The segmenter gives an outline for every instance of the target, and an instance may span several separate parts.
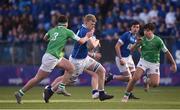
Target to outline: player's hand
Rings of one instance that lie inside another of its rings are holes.
[[[100,48],[101,46],[100,41],[98,45]]]
[[[142,42],[142,38],[141,37],[137,37],[137,42],[135,43],[140,44]]]
[[[126,62],[121,58],[120,60],[120,64],[123,65],[125,65]]]
[[[91,32],[87,32],[86,35],[88,38],[92,37],[93,35],[94,34],[90,31]]]
[[[94,58],[97,60],[101,59],[102,56],[101,53],[98,52],[97,54],[96,52]]]
[[[177,71],[177,67],[176,64],[173,64],[170,68],[171,71],[175,73]]]
[[[86,33],[86,36],[89,38],[93,36],[95,31],[94,27],[91,31]]]

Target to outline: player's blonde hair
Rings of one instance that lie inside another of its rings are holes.
[[[91,21],[96,22],[97,21],[95,16],[92,14],[87,14],[86,16],[85,14],[84,21]]]

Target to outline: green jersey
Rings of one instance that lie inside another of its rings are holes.
[[[159,63],[160,61],[160,51],[162,50],[163,52],[167,52],[168,50],[162,40],[158,36],[154,35],[155,36],[151,39],[150,40],[148,39],[144,36],[140,45],[141,49],[141,58],[142,58],[147,61],[154,63]]]
[[[54,28],[53,28],[46,33],[46,35],[48,38],[49,43],[48,44],[46,51],[46,53],[49,53],[59,59],[61,57],[60,54],[62,51],[68,39],[71,38],[75,40],[79,40],[80,38],[76,35],[75,35],[73,31],[70,30],[63,26],[58,26]]]

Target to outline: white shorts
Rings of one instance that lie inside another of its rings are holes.
[[[131,55],[127,57],[122,57],[122,59],[127,63],[125,65],[121,65],[120,62],[119,56],[118,58],[117,55],[115,59],[116,63],[116,64],[120,72],[124,72],[128,71],[131,72],[135,71],[135,65]],[[133,69],[129,70],[129,68],[130,67]]]
[[[75,70],[71,78],[70,79],[71,81],[75,81],[78,77],[79,75],[83,73],[84,69],[90,68],[88,67],[92,65],[92,64],[96,64],[95,65],[92,69],[93,72],[97,72],[96,71],[101,64],[92,58],[88,56],[86,58],[82,59],[75,59],[70,56],[69,59],[69,60],[73,65],[74,63],[75,69]]]
[[[158,63],[152,63],[141,58],[137,66],[138,67],[142,68],[143,70],[147,72],[147,74],[156,74],[160,75],[160,69],[159,71],[160,64]]]
[[[54,56],[48,53],[45,53],[42,58],[42,63],[40,67],[40,69],[46,72],[52,72],[52,71],[55,67],[61,60],[63,58],[58,59]]]

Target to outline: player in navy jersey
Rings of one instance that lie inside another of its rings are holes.
[[[118,41],[115,46],[116,55],[116,59],[115,57],[116,64],[121,74],[119,75],[108,74],[106,79],[105,84],[106,84],[112,80],[113,80],[113,79],[122,81],[127,82],[131,79],[133,74],[135,71],[135,65],[133,59],[132,60],[131,49],[132,45],[136,43],[137,39],[136,33],[137,34],[139,32],[140,26],[139,22],[135,21],[133,21],[130,26],[130,31],[125,32],[122,36],[120,36]],[[128,98],[135,99],[140,99],[136,97],[131,93],[130,97]]]
[[[72,64],[74,64],[75,68],[75,70],[72,76],[69,80],[69,83],[74,82],[81,73],[85,70],[91,71],[92,72],[98,76],[98,84],[99,100],[101,101],[113,98],[113,96],[105,93],[104,88],[105,74],[106,72],[103,66],[98,62],[88,55],[88,47],[91,47],[96,48],[99,44],[99,40],[92,38],[93,39],[89,39],[89,41],[82,45],[78,43],[75,43],[72,53],[69,59]],[[77,35],[81,38],[85,37],[86,33],[90,31],[94,30],[96,22],[96,18],[95,16],[91,14],[87,14],[84,18],[84,23],[80,28],[77,33]],[[60,78],[58,80],[58,78],[55,80],[56,84],[53,83],[54,86],[49,89],[51,91],[48,91],[48,86],[44,93],[45,97],[44,98],[45,102],[48,102],[49,98],[52,96],[51,93],[53,94],[51,90],[55,91],[56,93],[60,93],[61,95],[61,90],[64,89],[65,89],[65,85],[62,84]],[[71,95],[67,93],[63,95]],[[63,77],[62,75],[61,77]],[[48,95],[49,94],[51,95]]]

